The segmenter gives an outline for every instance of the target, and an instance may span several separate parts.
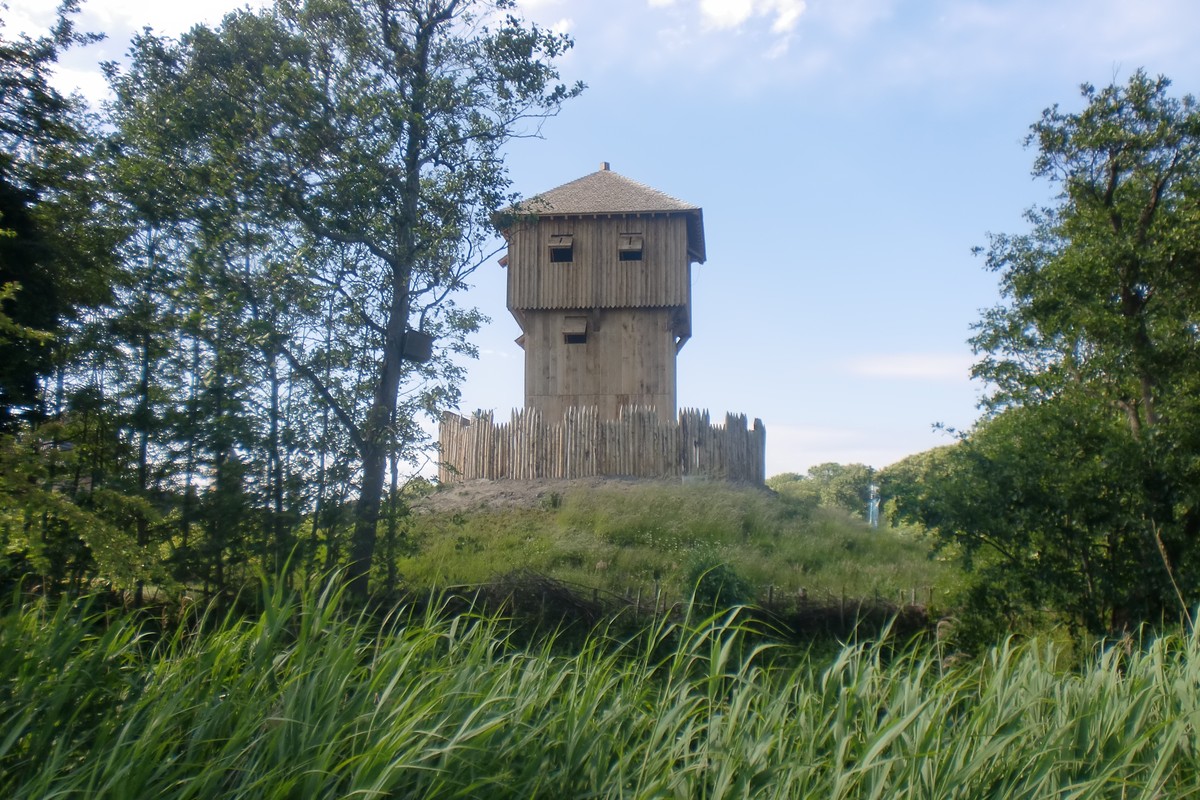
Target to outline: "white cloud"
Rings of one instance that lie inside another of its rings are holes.
[[[870,378],[915,380],[964,381],[968,379],[973,360],[969,355],[926,353],[902,353],[858,357],[846,364],[846,370],[853,375]]]
[[[794,29],[806,7],[804,0],[700,0],[699,8],[706,25],[721,30],[738,28],[752,17],[773,17],[771,29],[776,34],[788,34]]]
[[[779,34],[785,34],[794,30],[801,16],[805,12],[806,4],[801,0],[777,0],[773,4],[776,14],[775,20],[772,26],[772,32]]]
[[[700,10],[706,22],[713,27],[720,29],[725,29],[738,27],[748,19],[754,8],[753,0],[700,0]]]
[[[14,37],[18,34],[25,33],[34,36],[44,33],[53,24],[54,18],[53,8],[46,6],[32,8],[22,3],[15,3],[3,13],[2,27],[5,32],[6,37]]]
[[[144,0],[89,0],[82,5],[82,12],[79,18],[81,29],[95,29],[113,32],[139,30],[145,26],[150,26],[157,32],[175,36],[188,30],[197,23],[218,24],[224,15],[236,9],[247,7],[254,9],[266,6],[269,0],[193,0],[179,3],[163,2],[148,2]]]
[[[80,67],[61,67],[57,70],[54,80],[54,84],[60,91],[67,92],[77,91],[85,98],[94,104],[108,94],[108,83],[102,72],[90,66]]]

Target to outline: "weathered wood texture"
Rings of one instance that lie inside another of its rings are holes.
[[[613,309],[585,311],[527,311],[524,329],[525,367],[525,407],[542,411],[543,419],[558,419],[571,407],[597,407],[602,418],[617,418],[619,408],[630,406],[651,406],[657,408],[664,422],[674,421],[676,408],[676,340],[671,309]],[[567,331],[582,333],[583,342],[568,342]]]
[[[446,484],[469,479],[539,480],[594,477],[679,478],[694,476],[754,485],[765,484],[765,428],[758,418],[748,427],[746,415],[726,415],[724,426],[712,424],[707,410],[682,409],[677,420],[663,422],[653,407],[623,408],[616,419],[605,419],[595,407],[571,407],[562,415],[561,421],[550,423],[537,408],[514,411],[509,423],[496,423],[490,411],[467,418],[451,412],[444,413],[441,423],[439,479]]]
[[[508,307],[513,310],[675,307],[690,308],[690,258],[687,246],[687,221],[684,215],[650,214],[606,217],[540,218],[519,223],[508,231]],[[621,235],[641,234],[643,246],[641,261],[620,261]],[[551,236],[571,236],[573,257],[571,263],[551,262],[550,249]]]

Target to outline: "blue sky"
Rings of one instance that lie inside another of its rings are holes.
[[[980,387],[968,381],[970,324],[998,298],[994,278],[970,252],[988,233],[1022,230],[1022,209],[1049,199],[1050,188],[1029,177],[1033,154],[1021,146],[1028,127],[1049,104],[1079,108],[1078,84],[1123,81],[1138,67],[1171,77],[1178,92],[1200,93],[1200,5],[1187,0],[616,0],[528,0],[518,5],[526,17],[572,34],[577,46],[560,64],[565,78],[584,80],[590,88],[531,138],[514,143],[507,158],[515,190],[527,195],[573,180],[610,161],[614,170],[704,208],[708,261],[694,269],[693,337],[679,356],[679,404],[762,417],[768,432],[767,474],[799,470],[826,461],[882,465],[948,441],[932,424],[966,428],[976,419]],[[109,33],[111,41],[71,57],[59,80],[95,97],[104,91],[96,62],[121,56],[132,31],[145,25],[175,35],[197,20],[216,22],[236,1],[86,0],[82,25]],[[520,331],[504,307],[504,270],[488,264],[463,302],[477,305],[493,320],[478,337],[482,357],[470,365],[461,408],[507,410],[522,403],[522,351],[512,342]],[[49,19],[54,0],[8,0],[10,28],[32,30]]]

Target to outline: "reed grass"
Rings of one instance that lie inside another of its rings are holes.
[[[735,610],[723,616],[657,622],[641,635],[622,640],[599,633],[568,654],[549,636],[538,646],[515,648],[502,618],[398,609],[383,620],[345,610],[333,585],[301,596],[266,589],[261,612],[249,617],[208,613],[162,629],[147,620],[81,605],[28,602],[0,616],[0,798],[229,798],[441,797],[460,798],[1184,798],[1200,795],[1197,759],[1200,716],[1200,638],[1168,635],[1129,648],[1100,649],[1083,664],[1064,666],[1062,653],[1047,643],[1005,641],[970,663],[945,668],[933,643],[901,649],[875,642],[848,643],[829,659],[766,643]]]

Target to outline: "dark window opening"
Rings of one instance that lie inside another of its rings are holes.
[[[569,263],[573,262],[573,234],[554,234],[549,237],[548,243],[550,250],[550,259],[552,263]]]
[[[579,315],[564,316],[562,330],[565,344],[586,344],[587,338],[587,326],[588,320],[587,316]]]
[[[638,233],[622,233],[619,237],[618,247],[619,261],[625,262],[634,261],[642,261],[643,257],[643,236]]]

